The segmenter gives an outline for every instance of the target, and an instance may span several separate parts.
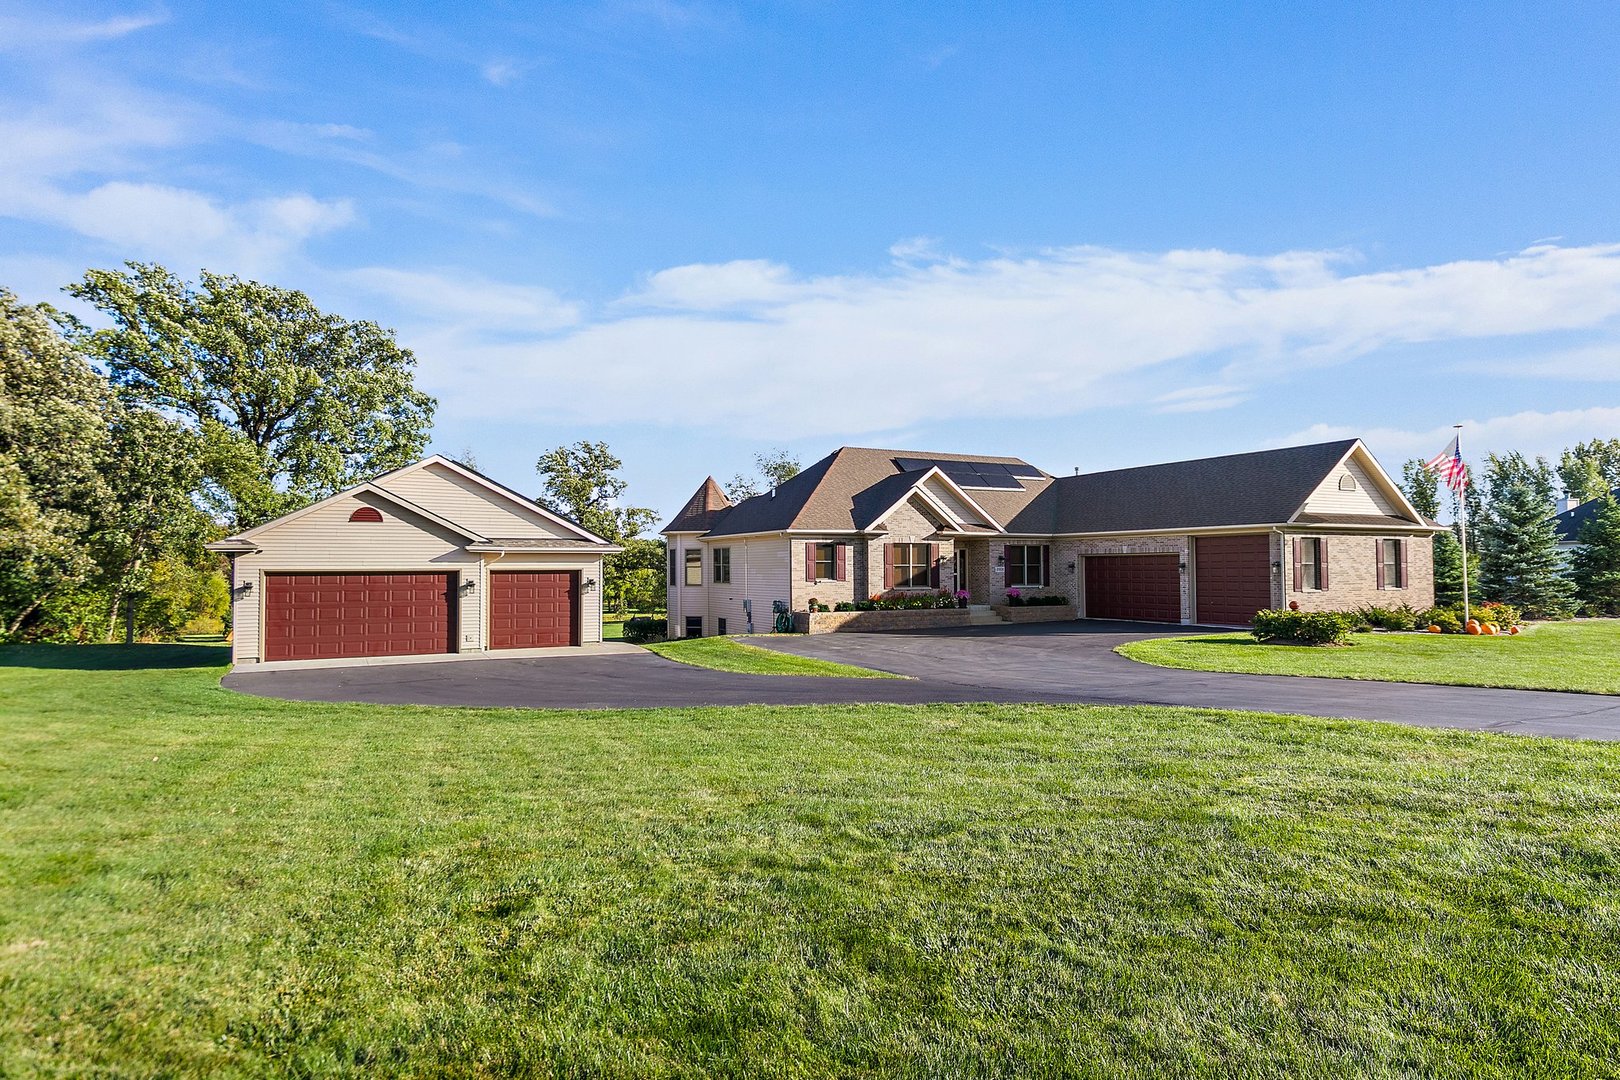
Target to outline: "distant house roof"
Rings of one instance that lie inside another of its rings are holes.
[[[1584,526],[1593,519],[1604,502],[1602,498],[1590,500],[1555,516],[1553,520],[1560,542],[1571,544],[1578,543],[1579,533]],[[1610,496],[1620,500],[1620,488],[1615,488]]]

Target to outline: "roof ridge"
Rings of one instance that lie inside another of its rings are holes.
[[[1056,480],[1104,476],[1109,474],[1220,461],[1246,457],[1321,449],[1328,447],[1342,447],[1347,450],[1362,440],[1357,437],[1340,440],[1330,440],[1316,443],[1292,445],[1194,458],[1180,459],[1072,474],[1068,476],[1056,476]]]

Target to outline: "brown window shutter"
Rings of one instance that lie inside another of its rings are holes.
[[[1048,587],[1051,583],[1051,575],[1050,570],[1051,554],[1050,545],[1042,545],[1041,550],[1041,587]]]
[[[1376,588],[1380,590],[1386,589],[1387,585],[1384,559],[1383,558],[1383,539],[1375,539]]]
[[[895,581],[895,545],[891,543],[885,543],[883,550],[884,576],[884,590],[893,589]]]
[[[1319,564],[1319,589],[1326,592],[1329,588],[1329,556],[1327,539],[1325,537],[1318,540]]]
[[[941,585],[940,544],[929,544],[930,584],[932,588],[938,589]]]
[[[1298,592],[1303,591],[1304,585],[1302,558],[1302,539],[1295,537],[1292,541],[1293,583],[1293,591]]]
[[[846,544],[840,543],[834,546],[835,562],[835,580],[841,582],[847,580]]]
[[[1405,539],[1397,540],[1399,579],[1395,587],[1404,589],[1409,587],[1408,564],[1408,553],[1409,541]]]
[[[805,542],[805,580],[812,583],[816,581],[816,542]]]

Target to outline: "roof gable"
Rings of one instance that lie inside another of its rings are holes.
[[[530,526],[539,525],[551,535],[603,544],[609,543],[571,519],[508,487],[462,464],[442,455],[432,456],[377,478],[372,483],[383,487],[409,489],[412,495],[423,497],[425,492],[435,490],[430,486],[425,486],[417,475],[425,471],[442,480],[454,478],[454,488],[477,495],[487,506],[504,512],[509,520]],[[466,508],[467,503],[440,488],[439,492],[451,502]],[[475,508],[467,512],[485,518],[490,511]],[[490,519],[486,527],[495,529],[500,519]],[[525,535],[533,529],[518,529],[513,535]]]
[[[358,501],[366,505],[382,504],[393,508],[407,518],[430,524],[469,543],[486,543],[488,538],[371,482],[367,482],[348,489],[270,521],[240,532],[208,546],[211,550],[238,552],[244,548],[244,542],[255,542],[275,531],[343,501]]]

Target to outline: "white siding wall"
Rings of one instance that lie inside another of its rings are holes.
[[[399,477],[387,477],[378,485],[419,506],[487,537],[579,539],[578,535],[517,503],[507,501],[441,466],[432,465]]]
[[[1402,513],[1395,502],[1388,497],[1367,469],[1352,455],[1344,464],[1330,474],[1306,501],[1305,510],[1315,513],[1332,514],[1373,514],[1398,515]],[[1340,480],[1345,474],[1355,479],[1355,490],[1348,491],[1340,490]]]
[[[233,624],[233,661],[246,664],[260,660],[260,631],[265,593],[264,574],[274,572],[448,572],[477,577],[479,558],[462,550],[464,539],[428,521],[404,514],[399,508],[366,492],[338,500],[255,538],[262,551],[236,559],[235,586],[251,583],[252,591],[235,602]],[[459,605],[463,623],[482,624],[482,588],[462,598]],[[381,523],[349,522],[349,514],[362,505],[374,506],[384,515]]]
[[[706,604],[704,631],[707,636],[718,632],[718,618],[726,618],[728,634],[747,633],[747,617],[743,610],[743,599],[750,599],[753,611],[753,628],[755,633],[770,633],[773,626],[772,600],[791,600],[789,541],[785,538],[717,539],[706,544],[705,556]],[[712,582],[712,550],[721,547],[729,547],[731,551],[731,580],[729,584]],[[684,617],[680,626],[684,632]]]

